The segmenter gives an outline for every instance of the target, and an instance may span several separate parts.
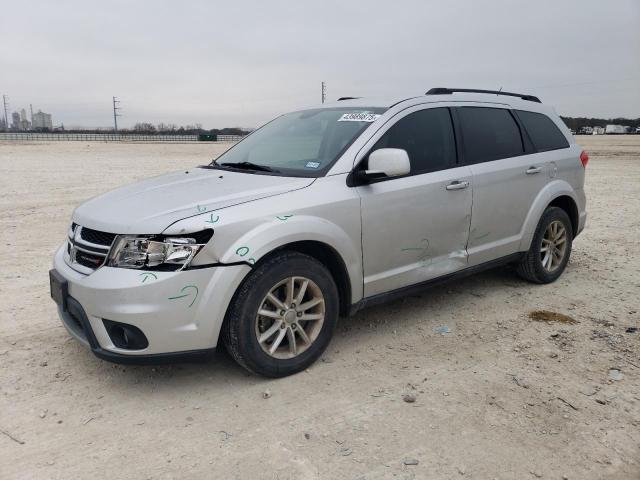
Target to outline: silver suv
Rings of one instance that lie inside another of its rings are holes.
[[[419,97],[385,100],[344,98],[335,103],[282,115],[245,138],[210,164],[142,181],[91,199],[75,210],[66,242],[58,249],[50,275],[51,291],[66,329],[100,358],[118,362],[152,362],[200,357],[222,341],[235,360],[252,372],[275,377],[295,373],[311,365],[327,347],[339,317],[433,284],[506,263],[513,263],[522,277],[537,284],[555,281],[567,266],[573,241],[586,225],[584,174],[588,159],[557,115],[535,97],[505,92],[436,88]]]

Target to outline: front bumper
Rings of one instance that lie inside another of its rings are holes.
[[[54,268],[67,283],[67,309],[58,307],[58,312],[63,324],[72,336],[89,348],[100,358],[121,363],[147,363],[165,360],[171,361],[198,357],[209,354],[215,347],[227,307],[237,287],[249,270],[248,266],[216,267],[175,272],[148,272],[121,268],[101,267],[89,275],[82,274],[70,268],[64,260],[64,245],[57,252],[54,258]],[[132,350],[117,347],[109,336],[104,320],[131,325],[141,330],[149,341],[145,349]]]
[[[72,336],[89,348],[97,357],[110,362],[126,364],[151,364],[196,361],[200,361],[210,356],[216,348],[167,353],[145,354],[139,354],[135,355],[119,353],[102,348],[96,337],[86,314],[80,303],[76,301],[73,297],[67,295],[66,302],[66,310],[58,306],[58,312],[63,324]]]

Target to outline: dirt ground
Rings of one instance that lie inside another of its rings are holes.
[[[586,231],[577,239],[567,272],[553,285],[536,286],[520,281],[508,267],[488,272],[344,318],[324,358],[307,371],[285,379],[269,380],[249,375],[221,350],[207,363],[163,366],[124,367],[99,360],[68,336],[49,297],[47,274],[55,248],[64,241],[73,207],[90,197],[133,180],[207,162],[222,146],[94,143],[0,144],[0,294],[0,479],[168,479],[453,479],[640,479],[640,334],[626,329],[640,326],[640,135],[577,137],[592,156],[587,170],[588,222]],[[576,323],[532,320],[528,315],[539,309],[570,316]],[[411,404],[402,399],[407,394],[416,399]]]

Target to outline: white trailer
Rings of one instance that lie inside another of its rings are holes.
[[[626,133],[625,127],[621,125],[617,125],[609,124],[610,125],[606,125],[605,132],[607,134],[622,134]]]

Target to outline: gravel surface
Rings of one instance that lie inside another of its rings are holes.
[[[508,267],[487,272],[344,318],[324,358],[307,371],[286,379],[268,380],[249,375],[220,350],[210,361],[199,364],[136,367],[115,365],[97,359],[66,334],[49,297],[47,274],[55,248],[64,240],[73,207],[104,190],[148,176],[205,163],[225,146],[91,143],[0,143],[0,238],[3,249],[0,279],[0,479],[172,478],[277,479],[421,479],[425,478],[526,479],[640,479],[640,255],[640,136],[626,136],[577,137],[591,154],[587,177],[589,219],[584,233],[575,241],[572,259],[564,275],[553,285],[536,286],[520,281]],[[555,321],[565,315],[576,321]]]

